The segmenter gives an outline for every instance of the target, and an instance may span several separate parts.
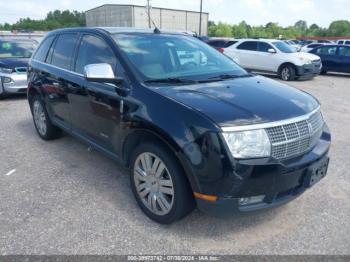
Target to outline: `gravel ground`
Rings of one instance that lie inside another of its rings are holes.
[[[350,134],[350,109],[349,105],[350,91],[350,76],[328,75],[318,77],[310,81],[298,81],[289,83],[316,96],[322,104],[324,116],[330,127],[333,137],[331,152],[331,160],[328,176],[293,202],[279,208],[255,214],[244,215],[223,219],[209,217],[196,210],[188,217],[174,224],[166,226],[156,224],[143,215],[133,198],[129,185],[128,172],[100,153],[88,150],[87,146],[67,135],[56,141],[44,142],[36,135],[26,100],[22,97],[11,98],[0,102],[0,254],[207,254],[350,254]],[[14,168],[14,173],[5,175]]]

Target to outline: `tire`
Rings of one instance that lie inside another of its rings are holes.
[[[42,100],[39,95],[37,95],[33,97],[33,98],[30,102],[32,113],[34,125],[39,136],[44,140],[52,140],[57,138],[60,137],[60,136],[62,132],[59,128],[52,124],[44,104]]]
[[[285,81],[293,81],[295,78],[296,72],[293,66],[289,65],[287,65],[283,66],[280,70],[280,78]]]
[[[182,168],[175,157],[167,148],[156,142],[148,142],[138,146],[134,151],[131,158],[130,178],[132,190],[138,204],[144,213],[151,219],[161,224],[170,224],[182,218],[191,212],[195,206],[195,202],[191,188]],[[147,164],[147,162],[152,164]]]
[[[321,70],[321,75],[326,75],[327,73],[327,71],[325,70]]]
[[[3,92],[1,93],[0,94],[0,100],[2,100],[6,98],[6,94]]]

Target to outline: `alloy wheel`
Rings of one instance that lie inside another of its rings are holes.
[[[35,100],[33,104],[33,115],[35,124],[40,135],[45,136],[47,131],[47,122],[46,117],[42,104],[37,100]]]
[[[139,155],[135,161],[134,166],[133,173],[136,191],[141,200],[146,207],[153,213],[157,215],[164,215],[168,214],[171,210],[174,203],[174,188],[172,179],[170,174],[167,168],[164,163],[160,158],[153,154],[149,152],[144,152]]]
[[[281,72],[281,76],[283,80],[289,80],[291,76],[291,75],[290,71],[288,67],[284,67],[286,68],[283,68]]]

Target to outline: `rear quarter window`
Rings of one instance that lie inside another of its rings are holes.
[[[248,41],[244,42],[239,45],[238,45],[237,49],[243,50],[256,51],[257,51],[257,42],[255,41]]]
[[[33,59],[34,59],[41,62],[45,62],[47,55],[48,52],[51,46],[55,36],[50,36],[46,38],[45,38],[41,44],[38,48],[36,52],[33,57]]]
[[[218,48],[223,48],[225,46],[226,42],[227,41],[219,40],[213,40],[215,41],[210,41],[208,44],[213,47]]]
[[[233,45],[239,41],[229,41],[225,44],[225,48],[229,47]]]
[[[57,66],[57,67],[69,70],[70,68],[76,42],[78,37],[77,34],[73,33],[66,33],[68,34],[63,34],[59,36],[57,40],[53,51],[51,64]]]

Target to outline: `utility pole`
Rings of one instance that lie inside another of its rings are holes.
[[[199,36],[201,36],[201,31],[202,17],[202,0],[200,0],[200,11],[199,26]]]
[[[150,6],[150,0],[147,0],[147,7],[148,21],[148,25],[150,29],[151,27],[151,21]]]

